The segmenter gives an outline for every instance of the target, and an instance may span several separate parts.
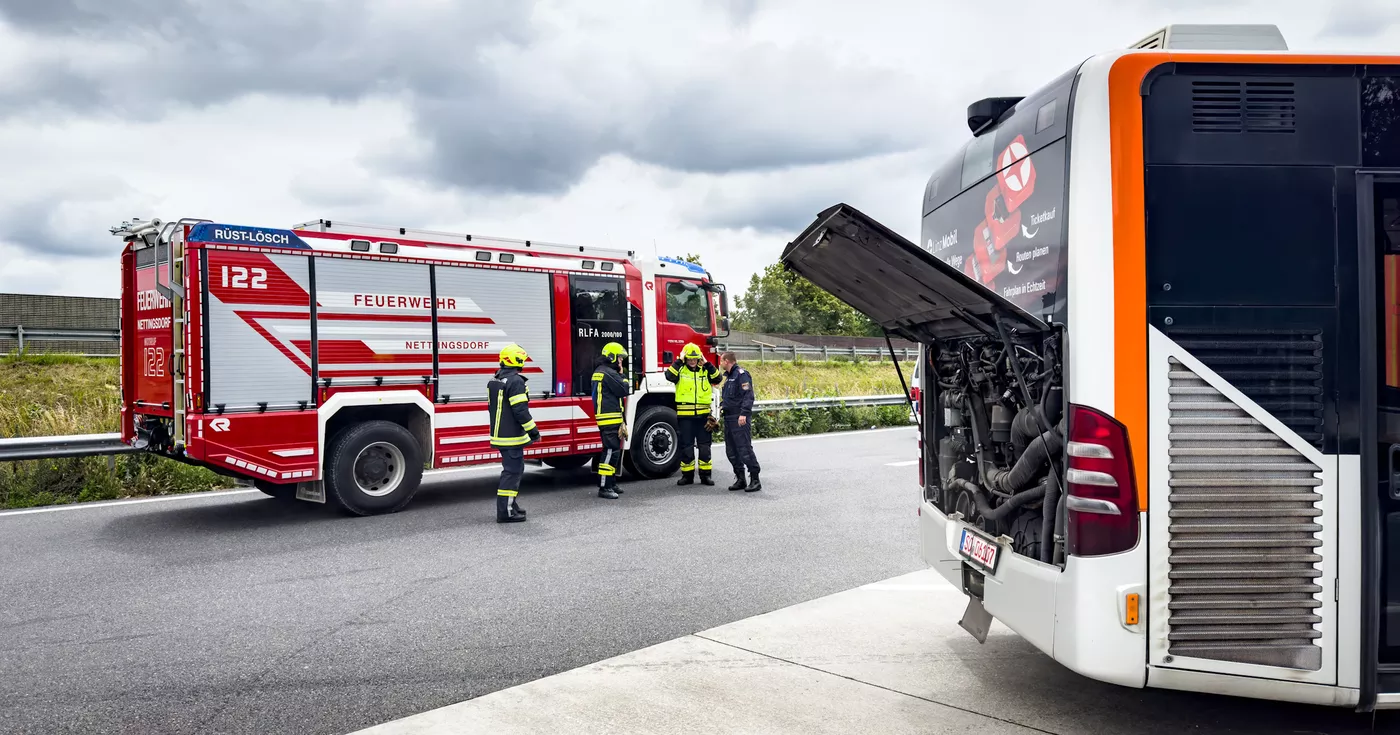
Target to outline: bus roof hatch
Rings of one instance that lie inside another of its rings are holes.
[[[1158,30],[1129,47],[1139,49],[1241,51],[1287,51],[1288,47],[1279,27],[1271,24],[1173,24]]]

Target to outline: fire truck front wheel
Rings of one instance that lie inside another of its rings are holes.
[[[327,454],[325,475],[327,500],[348,513],[360,516],[396,512],[409,502],[419,487],[423,472],[422,451],[413,435],[404,427],[388,421],[371,421],[350,426],[341,431],[332,441]]]
[[[627,454],[631,470],[645,478],[659,478],[673,474],[679,463],[679,443],[678,423],[674,409],[666,406],[653,406],[642,411],[636,420],[636,428],[630,432],[630,448]]]

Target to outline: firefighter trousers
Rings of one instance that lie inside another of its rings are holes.
[[[759,475],[760,467],[753,449],[752,442],[751,419],[744,425],[739,425],[737,416],[724,418],[724,439],[727,458],[731,464],[735,476],[739,479],[745,478],[745,469],[755,480]]]
[[[697,469],[696,452],[698,446],[698,470],[701,478],[710,478],[712,469],[712,435],[705,427],[707,415],[678,417],[680,441],[680,467],[683,477],[692,477]]]
[[[524,447],[498,447],[502,462],[502,469],[498,483],[498,515],[509,512],[510,508],[515,505],[524,471]]]
[[[599,426],[600,436],[603,448],[598,461],[599,489],[614,488],[618,485],[616,479],[621,467],[621,439],[619,433],[619,425]]]

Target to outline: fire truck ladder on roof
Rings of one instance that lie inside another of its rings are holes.
[[[587,256],[620,260],[635,257],[635,251],[603,248],[592,246],[575,245],[483,236],[475,236],[471,234],[337,221],[321,219],[294,225],[293,230],[357,235],[376,240],[392,240],[402,238],[425,242],[462,246],[470,244],[486,248],[493,247],[530,250],[552,255],[571,256]]]

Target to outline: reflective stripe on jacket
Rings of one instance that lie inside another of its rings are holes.
[[[500,447],[522,446],[530,442],[529,432],[537,427],[529,411],[528,402],[527,380],[521,373],[519,368],[500,368],[488,384],[488,409],[491,423],[490,445]]]
[[[722,377],[717,367],[706,361],[696,369],[692,369],[685,365],[684,361],[679,360],[665,370],[665,378],[676,385],[676,407],[678,416],[696,416],[709,414],[713,396],[713,386],[721,382]]]
[[[623,423],[625,410],[624,397],[631,394],[631,388],[615,366],[608,362],[600,360],[592,379],[593,388],[592,392],[596,425],[601,426],[617,425]]]

